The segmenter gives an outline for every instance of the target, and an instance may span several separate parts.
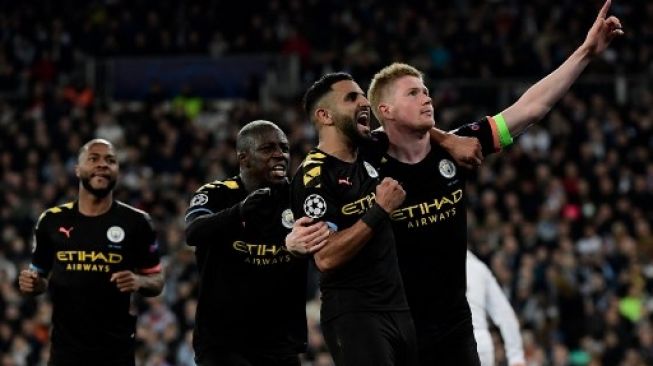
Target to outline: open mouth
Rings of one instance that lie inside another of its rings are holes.
[[[369,130],[371,117],[371,112],[369,107],[365,107],[367,108],[363,108],[357,113],[356,117],[356,121],[359,126],[367,127]]]
[[[277,164],[272,167],[271,171],[270,171],[272,176],[277,177],[286,177],[287,172],[287,168],[286,165],[282,164]]]

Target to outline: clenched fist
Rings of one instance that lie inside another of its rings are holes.
[[[389,214],[400,206],[404,201],[406,194],[401,185],[394,179],[386,177],[382,181],[376,188],[376,203],[385,211]]]

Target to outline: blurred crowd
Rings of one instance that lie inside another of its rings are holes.
[[[190,194],[204,182],[236,175],[235,134],[242,125],[257,118],[276,121],[289,136],[294,167],[316,140],[313,130],[300,108],[299,99],[275,102],[265,111],[257,101],[210,101],[153,94],[141,101],[119,102],[98,98],[99,92],[86,83],[79,66],[90,58],[132,55],[202,54],[212,56],[261,52],[298,54],[302,62],[302,81],[310,82],[327,70],[349,70],[364,86],[374,72],[391,61],[400,60],[422,67],[430,80],[515,78],[532,81],[553,69],[581,42],[601,2],[551,1],[369,1],[274,0],[258,3],[215,1],[158,2],[105,0],[101,2],[48,1],[36,3],[3,2],[0,30],[0,365],[41,365],[46,360],[51,307],[46,296],[23,299],[16,287],[17,273],[29,264],[33,224],[43,210],[75,198],[78,185],[73,171],[78,148],[93,136],[107,138],[117,146],[122,172],[116,198],[149,212],[156,222],[166,270],[166,288],[162,296],[150,299],[136,298],[133,311],[138,312],[138,365],[194,365],[191,341],[197,293],[197,272],[192,251],[184,245],[183,218]],[[651,58],[653,43],[653,4],[644,0],[613,3],[613,12],[620,17],[626,33],[587,73],[611,78],[616,74],[634,76],[647,87],[631,91],[624,103],[616,103],[611,88],[574,88],[539,125],[533,126],[506,152],[487,158],[468,187],[470,247],[493,270],[520,318],[528,365],[653,365],[653,103]],[[501,110],[504,105],[449,84],[446,88],[433,88],[438,123],[447,130]],[[310,333],[305,365],[331,365],[319,332],[319,302],[313,272],[307,305]],[[497,347],[499,366],[505,363],[501,347]]]

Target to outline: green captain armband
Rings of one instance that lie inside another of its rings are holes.
[[[493,117],[496,124],[499,137],[499,140],[501,148],[507,147],[513,143],[513,139],[507,126],[504,118],[502,114],[498,114]]]

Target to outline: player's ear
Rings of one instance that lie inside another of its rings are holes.
[[[391,115],[392,110],[392,106],[386,103],[381,102],[378,106],[379,117],[383,119],[388,119]]]
[[[318,107],[314,112],[315,120],[320,123],[318,124],[325,125],[333,125],[333,121],[331,113],[327,108],[322,107]]]
[[[237,157],[240,166],[248,166],[249,162],[249,154],[245,151],[241,151],[237,153]]]

